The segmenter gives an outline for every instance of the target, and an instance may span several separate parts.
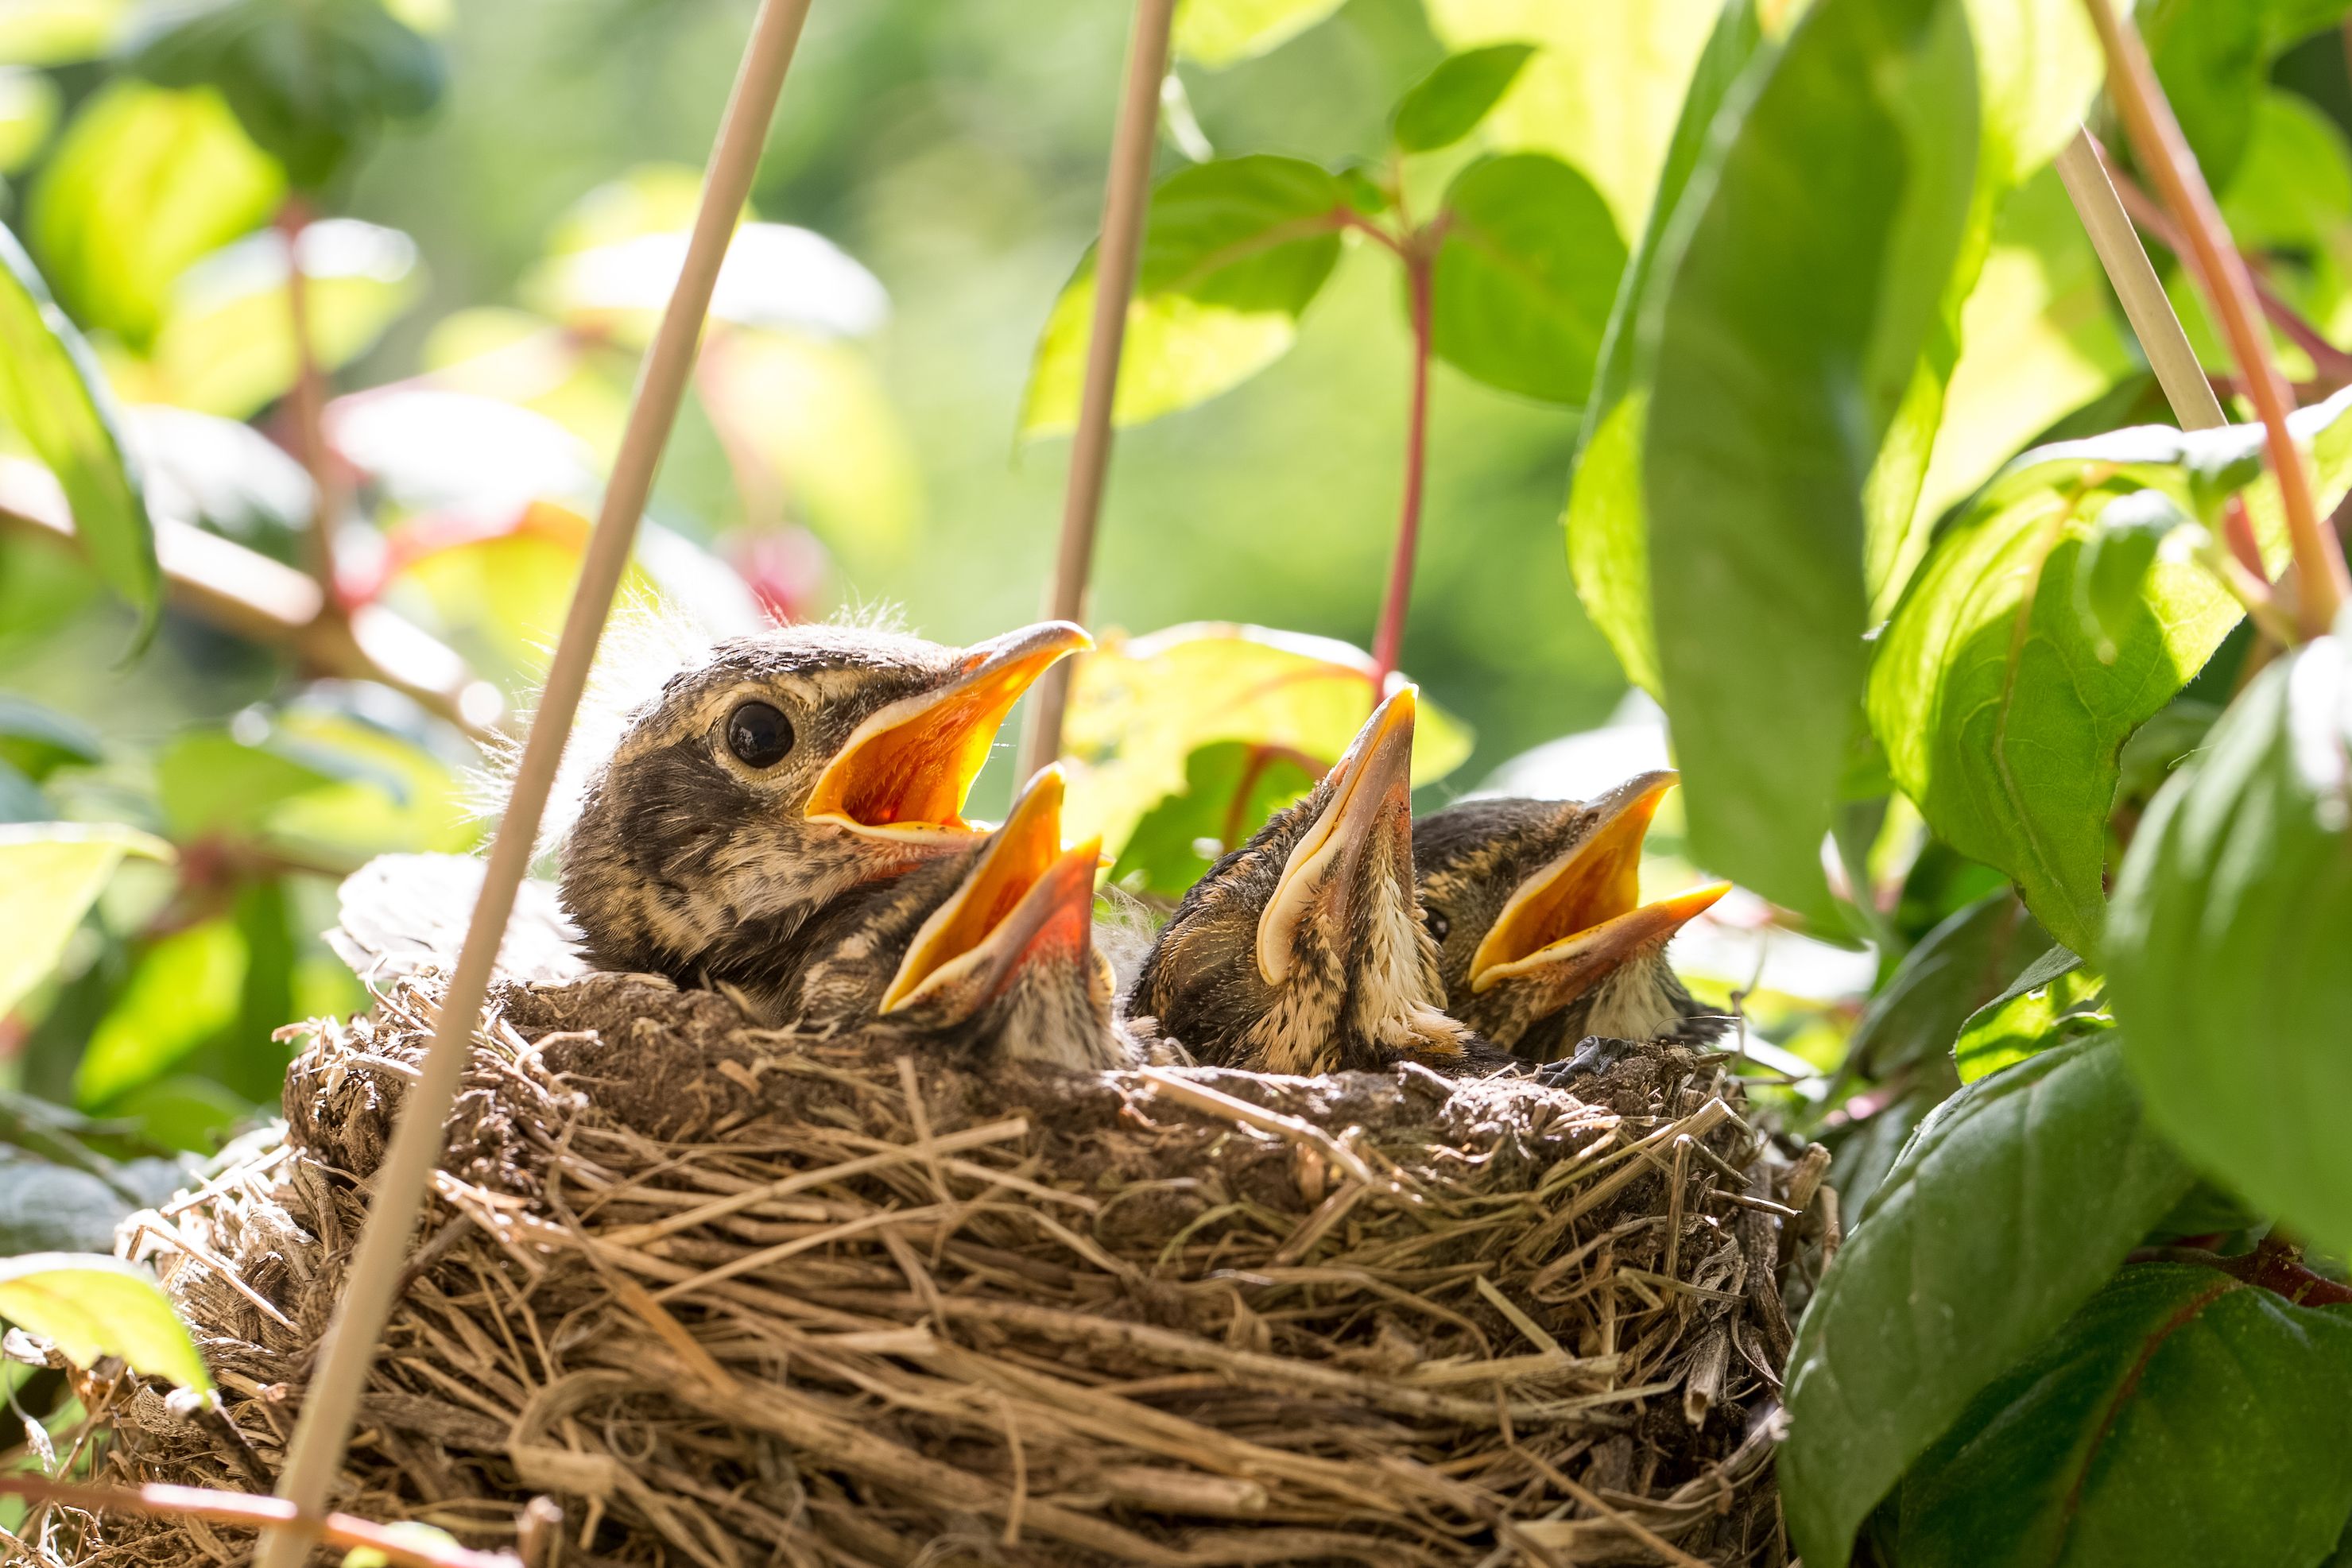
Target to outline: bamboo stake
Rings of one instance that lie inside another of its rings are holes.
[[[2086,130],[2080,130],[2054,159],[2054,164],[2114,289],[2181,428],[2189,431],[2225,424],[2226,417]]]
[[[1113,434],[1112,415],[1127,315],[1139,271],[1150,172],[1176,0],[1137,0],[1105,194],[1102,231],[1097,252],[1094,306],[1079,413],[1074,435],[1055,565],[1047,616],[1085,624],[1088,580]],[[1030,695],[1019,757],[1018,777],[1026,779],[1058,756],[1074,660],[1065,660],[1045,674]]]
[[[428,1179],[441,1148],[445,1119],[464,1072],[497,952],[530,861],[548,795],[668,434],[672,430],[718,275],[751,183],[811,0],[762,0],[715,141],[698,213],[678,279],[641,370],[633,405],[560,641],[491,852],[479,896],[418,1081],[409,1091],[391,1147],[374,1180],[367,1223],[353,1258],[348,1283],[305,1394],[278,1494],[292,1504],[303,1523],[268,1532],[257,1555],[257,1568],[299,1568],[317,1534],[319,1514],[346,1450],[360,1398],[405,1263]]]
[[[2263,424],[2271,467],[2276,478],[2297,570],[2296,620],[2306,639],[2325,633],[2352,588],[2342,548],[2318,514],[2308,472],[2285,423],[2293,399],[2269,351],[2246,263],[2235,246],[2162,90],[2137,32],[2128,22],[2119,20],[2109,0],[2084,0],[2108,63],[2108,94],[2158,195],[2185,232],[2189,260],[2235,357],[2249,396]]]

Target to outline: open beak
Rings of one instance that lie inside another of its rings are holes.
[[[1344,924],[1347,900],[1357,897],[1373,850],[1384,836],[1395,841],[1391,863],[1411,878],[1410,767],[1417,699],[1415,687],[1402,686],[1374,711],[1328,777],[1331,789],[1321,814],[1292,851],[1274,894],[1259,917],[1255,953],[1260,972],[1269,984],[1279,984],[1289,975],[1300,933],[1313,915],[1319,892],[1328,883],[1340,904],[1335,912]]]
[[[1530,877],[1516,891],[1473,956],[1471,989],[1478,995],[1510,980],[1540,980],[1555,992],[1554,1005],[1565,1005],[1638,953],[1663,942],[1719,899],[1731,884],[1718,882],[1643,905],[1639,901],[1639,863],[1643,839],[1659,803],[1677,779],[1671,770],[1660,770],[1635,778],[1594,806],[1601,818],[1576,847]]]
[[[971,647],[958,674],[941,687],[892,703],[867,718],[818,778],[805,809],[806,817],[835,821],[867,836],[923,841],[962,840],[977,831],[961,816],[970,788],[991,753],[997,730],[1013,706],[1045,670],[1066,654],[1092,648],[1092,640],[1079,627],[1066,622],[1048,622],[1020,629]]]
[[[1080,962],[1091,939],[1092,899],[1101,849],[1099,838],[1065,851],[1058,842],[1064,780],[1058,765],[1042,770],[989,842],[957,891],[919,929],[880,1004],[886,1015],[931,998],[951,995],[967,1011],[998,994],[1027,963],[1053,956]]]

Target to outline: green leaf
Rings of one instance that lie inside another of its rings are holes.
[[[2082,1568],[2126,1563],[2241,1563],[2309,1568],[2333,1549],[2352,1510],[2352,1314],[2299,1307],[2208,1267],[2156,1263],[2126,1269],[2032,1354],[1985,1390],[1903,1481],[1900,1559],[1906,1568],[1968,1568],[2018,1563]]]
[[[1605,205],[1588,182],[1569,166],[1539,152],[1485,157],[1462,170],[1444,195],[1445,230],[1433,267],[1433,345],[1438,357],[1491,386],[1550,402],[1573,404],[1584,400],[1626,255]]]
[[[0,9],[0,62],[19,65],[55,65],[92,58],[106,54],[131,0],[12,0]]]
[[[1068,782],[1063,819],[1066,837],[1074,841],[1100,833],[1108,853],[1119,856],[1146,811],[1187,787],[1186,763],[1200,747],[1223,740],[1280,747],[1328,761],[1337,760],[1371,710],[1370,660],[1358,649],[1331,640],[1239,625],[1186,623],[1133,640],[1110,635],[1076,665],[1065,732]],[[1469,732],[1458,720],[1424,698],[1419,706],[1413,752],[1413,784],[1425,787],[1459,767],[1473,748]]]
[[[266,222],[284,193],[283,172],[247,138],[219,96],[208,90],[172,91],[130,79],[116,79],[85,103],[32,191],[28,233],[62,298],[83,323],[115,333],[133,350],[144,350],[161,322],[173,284],[192,263]]]
[[[96,734],[79,721],[15,694],[0,693],[0,758],[37,782],[68,764],[94,765],[101,759],[101,744]]]
[[[1171,44],[1175,56],[1215,69],[1271,50],[1339,10],[1343,0],[1181,0],[1174,17]]]
[[[145,833],[122,826],[53,822],[0,826],[0,925],[10,936],[0,951],[0,1018],[5,1018],[58,964],[72,934],[125,853],[136,853],[167,861],[174,857],[169,846]]]
[[[101,1177],[86,1171],[25,1157],[11,1150],[0,1150],[0,1256],[47,1250],[89,1251],[112,1247],[116,1226],[137,1207]]]
[[[251,837],[261,835],[276,810],[290,798],[331,784],[337,776],[316,757],[266,743],[252,744],[220,731],[192,731],[174,740],[157,758],[155,770],[160,800],[167,826],[173,838],[182,842],[219,835]]]
[[[1969,219],[1975,182],[1977,89],[1960,0],[1820,0],[1799,24],[1736,134],[1686,197],[1677,260],[1655,332],[1654,393],[1643,464],[1653,559],[1675,563],[1650,583],[1664,703],[1673,726],[1695,858],[1833,930],[1841,924],[1820,865],[1864,694],[1869,600],[1863,502],[1879,442],[1912,382]]]
[[[1651,217],[1654,191],[1661,216],[1674,205],[1660,172],[1689,116],[1679,113],[1709,32],[1728,11],[1748,15],[1748,5],[1716,0],[1650,0],[1639,5],[1559,4],[1557,0],[1432,0],[1427,8],[1432,27],[1451,50],[1524,41],[1541,47],[1485,123],[1486,133],[1500,147],[1549,152],[1580,171],[1604,196],[1621,234],[1636,234]]]
[[[113,1257],[47,1251],[0,1260],[0,1313],[33,1333],[52,1341],[68,1360],[85,1368],[104,1356],[118,1356],[142,1375],[163,1377],[202,1395],[213,1389],[202,1359],[164,1295],[146,1270]]]
[[[0,759],[0,825],[54,821],[58,815],[46,791],[12,764]]]
[[[14,174],[28,164],[46,144],[58,117],[61,95],[54,80],[45,74],[16,68],[0,67],[0,173]]]
[[[2006,888],[1967,906],[1936,926],[1911,951],[1870,1003],[1849,1040],[1848,1069],[1873,1079],[1948,1051],[1962,1023],[2050,948],[2050,939]]]
[[[157,939],[142,956],[127,984],[94,1032],[75,1073],[74,1101],[85,1110],[110,1110],[124,1093],[157,1079],[236,1019],[247,961],[247,945],[233,920],[217,916]]]
[[[2053,947],[2018,978],[2009,990],[1969,1017],[1953,1047],[1954,1061],[1963,1083],[1971,1082],[2064,1042],[2113,1027],[2105,1007],[2105,979],[2083,967],[2081,958],[2062,947]]]
[[[1179,898],[1207,873],[1215,858],[1242,844],[1276,812],[1309,792],[1333,759],[1236,741],[1202,746],[1186,758],[1184,789],[1161,800],[1137,822],[1110,873],[1111,882],[1171,899]]]
[[[1641,468],[1650,397],[1647,365],[1636,356],[1641,327],[1661,302],[1672,271],[1659,266],[1666,228],[1701,156],[1716,118],[1762,42],[1752,0],[1727,0],[1690,78],[1688,94],[1664,152],[1655,203],[1622,279],[1604,336],[1600,364],[1585,408],[1565,519],[1571,571],[1587,614],[1605,635],[1631,681],[1654,695],[1661,690],[1652,625],[1645,511]],[[1636,13],[1640,7],[1552,7],[1557,14],[1597,16]],[[1458,0],[1439,0],[1440,16],[1465,10]]]
[[[2199,0],[2150,0],[2137,7],[2137,19],[2159,81],[2209,184],[2218,192],[2230,187],[2252,138],[2256,108],[2264,95],[2272,62],[2286,47],[2341,18],[2347,6],[2340,0],[2242,0],[2228,5],[2203,4]]]
[[[2204,531],[2170,497],[2150,489],[2119,496],[2102,507],[2077,559],[2073,587],[2074,607],[2083,632],[2102,664],[2114,664],[2119,653],[2116,638],[2129,634],[2144,598],[2147,580],[2167,541],[2184,529]]]
[[[2337,235],[2352,213],[2352,152],[2347,152],[2345,132],[2326,112],[2298,93],[2273,88],[2265,90],[2255,106],[2250,143],[2223,201],[2224,216],[2233,236],[2245,249],[2316,246]]]
[[[2189,434],[2151,426],[2039,449],[2018,459],[1940,533],[1879,641],[1870,679],[1869,712],[1895,779],[1943,840],[2010,874],[2042,924],[2074,951],[2095,955],[2104,915],[2105,826],[2117,787],[2119,750],[2130,733],[2171,700],[2242,616],[2237,601],[2199,564],[2158,559],[2131,619],[2110,632],[2116,656],[2104,662],[2075,612],[2073,590],[2080,552],[2105,503],[2137,488],[2159,489],[2194,516],[2259,461],[2260,434],[2252,425]],[[2291,415],[2291,425],[2315,455],[2322,507],[2332,508],[2352,477],[2352,396],[2342,395]],[[2247,505],[2273,564],[2284,559],[2273,483],[2265,477],[2248,491]]]
[[[1914,1458],[1948,1428],[1976,1394],[2067,1318],[2192,1183],[2189,1168],[2144,1122],[2132,1083],[2111,1040],[2097,1039],[2064,1045],[1965,1088],[1921,1125],[1823,1280],[1803,1319],[1786,1379],[1791,1430],[1778,1464],[1790,1534],[1807,1563],[1843,1568],[1856,1528]]]
[[[1401,99],[1392,120],[1392,137],[1397,148],[1409,154],[1447,147],[1470,134],[1505,95],[1536,49],[1531,44],[1506,43],[1468,50],[1446,57]]]
[[[300,463],[251,425],[192,410],[148,402],[127,409],[127,431],[141,460],[152,510],[156,517],[191,522],[297,568],[305,564],[309,525],[315,508],[315,487]],[[328,436],[341,456],[352,457],[331,414]]]
[[[56,304],[13,234],[0,228],[0,419],[14,426],[64,490],[78,538],[98,576],[131,603],[142,617],[135,646],[143,646],[157,622],[162,602],[162,580],[150,522],[135,470],[127,457],[112,398],[86,343]]]
[[[396,18],[377,0],[192,0],[186,4],[152,8],[139,22],[124,49],[132,69],[168,88],[215,87],[221,92],[256,143],[278,160],[296,186],[315,191],[335,178],[357,150],[377,138],[388,122],[422,115],[438,101],[444,81],[438,48]]]
[[[144,401],[163,402],[236,420],[247,417],[293,387],[298,367],[287,289],[289,248],[282,233],[260,232],[213,254],[181,276],[155,339]],[[330,219],[307,225],[299,245],[316,358],[331,372],[357,358],[420,296],[424,281],[413,241],[400,232],[351,219]]]
[[[2352,1014],[2352,967],[2343,957],[2352,929],[2352,676],[2341,632],[2308,644],[2263,670],[2158,796],[2136,833],[2118,876],[2106,957],[2115,1006],[2153,1118],[2196,1160],[2299,1232],[2339,1252],[2352,1249],[2352,1165],[2346,1162],[2342,1109],[2352,1101],[2352,1057],[2342,1047],[2345,1019]]]
[[[1205,401],[1245,380],[1288,350],[1299,319],[1337,262],[1349,193],[1335,175],[1297,159],[1255,154],[1192,166],[1163,181],[1152,195],[1136,296],[1129,306],[1114,422],[1130,425]],[[1076,421],[1093,313],[1094,258],[1091,251],[1057,299],[1039,340],[1021,417],[1021,434],[1034,435],[1067,431]]]

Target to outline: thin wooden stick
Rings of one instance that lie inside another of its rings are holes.
[[[2227,419],[2086,130],[2081,130],[2056,156],[2054,165],[2150,365],[2182,430],[2220,427]]]
[[[296,1510],[281,1499],[159,1483],[130,1488],[103,1487],[53,1480],[42,1475],[0,1476],[0,1495],[14,1495],[37,1503],[57,1503],[90,1511],[112,1510],[162,1517],[192,1517],[234,1525],[267,1527],[294,1521]],[[321,1540],[342,1550],[371,1549],[404,1568],[516,1568],[518,1559],[506,1553],[480,1552],[417,1537],[355,1515],[331,1512],[314,1521]]]
[[[1091,562],[1112,440],[1112,415],[1127,315],[1139,266],[1151,166],[1176,0],[1137,0],[1105,195],[1102,230],[1097,251],[1092,322],[1047,615],[1085,624]],[[1020,752],[1018,776],[1026,779],[1058,756],[1074,661],[1066,660],[1046,672],[1031,691]]]
[[[2342,548],[2317,511],[2309,475],[2285,423],[2293,401],[2270,352],[2245,261],[2236,248],[2157,78],[2137,30],[2117,16],[2109,0],[2084,0],[2107,58],[2109,98],[2130,136],[2134,152],[2189,241],[2188,259],[2227,339],[2262,423],[2297,567],[2297,620],[2305,638],[2326,632],[2352,587]]]
[[[463,1074],[497,953],[533,852],[543,810],[616,587],[626,566],[657,462],[674,423],[720,265],[745,200],[811,0],[762,0],[710,157],[700,204],[677,284],[642,368],[629,417],[541,699],[488,860],[479,897],[418,1081],[409,1092],[387,1156],[375,1177],[367,1223],[352,1260],[348,1283],[305,1394],[278,1491],[302,1516],[316,1516],[340,1466],[442,1142],[445,1120]],[[257,1554],[258,1568],[297,1568],[310,1549],[309,1529],[271,1531]]]

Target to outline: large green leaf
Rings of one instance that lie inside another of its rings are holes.
[[[2119,750],[2135,727],[2163,707],[2208,658],[2242,613],[2235,599],[2194,561],[2158,559],[2148,575],[2136,618],[2109,630],[2115,656],[2107,661],[2074,608],[2076,560],[2105,504],[2136,488],[2158,488],[2194,515],[2204,507],[2192,467],[2242,473],[2260,446],[2258,427],[2236,426],[2189,434],[2154,426],[2036,450],[2017,460],[1940,534],[1879,642],[1870,680],[1870,716],[1895,780],[1945,841],[2011,875],[2037,918],[2069,948],[2095,954],[2104,911],[2105,825],[2117,782]],[[2323,506],[2333,507],[2352,476],[2352,398],[2345,394],[2292,416],[2316,459]],[[2251,490],[2247,503],[2273,559],[2280,555],[2274,485],[2266,476]]]
[[[1324,169],[1301,160],[1258,154],[1194,165],[1171,176],[1156,189],[1151,201],[1136,296],[1129,306],[1114,411],[1116,423],[1133,424],[1205,401],[1248,378],[1286,350],[1295,338],[1298,318],[1327,279],[1339,256],[1347,197],[1339,181]],[[1076,422],[1092,322],[1095,258],[1090,251],[1055,304],[1037,347],[1021,418],[1024,435],[1067,431]]]
[[[126,454],[112,398],[85,342],[56,304],[14,235],[0,228],[0,420],[11,424],[59,482],[82,547],[97,574],[141,612],[142,646],[161,613],[162,579],[150,521],[134,466]]]
[[[1471,163],[1455,177],[1444,197],[1445,229],[1433,268],[1433,346],[1438,357],[1491,386],[1550,402],[1573,404],[1584,401],[1626,254],[1606,207],[1587,180],[1568,165],[1542,153],[1521,152],[1490,156]]]
[[[56,966],[77,926],[126,852],[172,859],[171,847],[147,834],[124,826],[53,822],[0,825],[0,927],[9,934],[0,949],[0,1018],[5,1018]]]
[[[1076,664],[1065,733],[1070,771],[1063,819],[1066,839],[1102,834],[1107,852],[1118,856],[1142,816],[1165,798],[1186,790],[1188,760],[1202,747],[1224,740],[1282,747],[1329,763],[1338,759],[1372,709],[1370,659],[1359,650],[1330,640],[1227,624],[1188,622],[1133,641],[1111,636]],[[1434,782],[1466,760],[1473,744],[1466,727],[1425,699],[1418,706],[1412,771],[1415,787]]]
[[[104,1356],[118,1356],[141,1375],[162,1377],[198,1393],[210,1393],[212,1384],[202,1359],[167,1300],[146,1270],[108,1256],[51,1252],[31,1254],[0,1260],[0,1315],[55,1343],[67,1359],[85,1368]]]
[[[1931,930],[1909,953],[1868,1006],[1849,1040],[1849,1069],[1871,1079],[1948,1051],[1964,1020],[1992,999],[2049,948],[2049,938],[2006,887],[1961,909]]]
[[[0,760],[37,782],[62,765],[93,765],[101,759],[101,745],[97,736],[79,721],[13,694],[0,693]]]
[[[1178,899],[1207,873],[1215,859],[1244,842],[1276,812],[1310,791],[1331,759],[1243,741],[1221,741],[1199,747],[1185,761],[1185,788],[1155,804],[1136,824],[1110,872],[1111,881],[1171,899]]]
[[[105,55],[131,0],[12,0],[0,8],[0,63],[51,66]]]
[[[1525,43],[1507,43],[1467,50],[1446,57],[1400,99],[1391,122],[1394,144],[1404,152],[1423,152],[1448,146],[1469,135],[1511,86],[1536,48]]]
[[[2352,670],[2341,632],[2306,645],[2263,672],[2158,794],[2135,836],[2118,879],[2106,955],[2114,1003],[2153,1116],[2191,1155],[2300,1232],[2340,1251],[2352,1248],[2352,1163],[2346,1160],[2345,1107],[2352,1103],[2352,1055],[2344,1049],[2345,1019],[2352,1016],[2352,822],[2347,820],[2352,795]]]
[[[0,173],[16,175],[41,152],[57,122],[62,96],[55,81],[46,74],[16,67],[0,66]]]
[[[2352,1510],[2352,1314],[2301,1307],[2210,1268],[2154,1263],[2126,1270],[2034,1352],[1982,1393],[1902,1483],[1899,1555],[1906,1568],[2105,1568],[2110,1564],[2237,1564],[2311,1568],[2333,1549]]]
[[[1269,51],[1337,11],[1343,0],[1181,0],[1173,22],[1171,45],[1178,57],[1216,68]]]
[[[2112,1027],[2112,1019],[2105,1008],[2105,979],[2084,967],[2079,956],[2062,947],[2049,948],[2002,993],[1968,1018],[1951,1049],[1955,1065],[1962,1082],[1971,1082],[2053,1047]]]
[[[87,1171],[25,1157],[12,1149],[0,1149],[0,1256],[43,1250],[94,1250],[111,1247],[116,1226],[136,1207],[105,1180]]]
[[[2273,59],[2289,45],[2339,20],[2347,8],[2345,0],[2238,0],[2221,5],[2202,0],[2148,0],[2137,7],[2137,19],[2161,84],[2208,183],[2218,191],[2229,187],[2251,141],[2254,114],[2264,90]]]
[[[1929,1116],[1878,1190],[1807,1310],[1788,1371],[1790,1435],[1778,1463],[1790,1534],[1807,1563],[1843,1568],[1856,1528],[1904,1471],[1988,1384],[2069,1316],[2191,1184],[2190,1171],[2145,1122],[2131,1081],[2112,1042],[2095,1040],[2062,1046],[1966,1088]]]
[[[247,139],[226,106],[211,90],[174,91],[119,78],[85,102],[32,192],[28,231],[61,298],[85,324],[114,332],[131,349],[143,350],[161,321],[173,283],[193,262],[267,221],[284,192],[283,172]]]
[[[1820,862],[1860,720],[1869,604],[1863,497],[1883,434],[1911,386],[1969,223],[1975,188],[1977,89],[1960,0],[1821,0],[1799,24],[1738,131],[1685,197],[1678,258],[1656,327],[1651,408],[1643,462],[1653,560],[1674,564],[1650,580],[1663,696],[1673,726],[1695,858],[1829,926],[1839,924]]]
[[[288,290],[289,246],[278,232],[251,235],[206,257],[181,276],[154,340],[148,381],[137,383],[146,401],[169,402],[230,418],[245,419],[291,388],[299,370]],[[313,350],[322,370],[337,370],[366,350],[422,292],[423,277],[413,240],[400,232],[350,219],[332,219],[309,225],[297,246],[305,276]]]
[[[338,175],[356,151],[377,137],[388,121],[417,116],[432,108],[441,94],[443,73],[438,48],[393,16],[379,0],[190,0],[186,4],[152,7],[140,17],[124,49],[135,70],[166,87],[214,86],[233,108],[252,139],[278,161],[298,187],[318,189]]]
[[[195,1048],[235,1019],[247,962],[247,946],[234,920],[215,916],[155,940],[141,958],[129,981],[94,1032],[75,1073],[75,1100],[85,1110],[106,1110],[125,1092],[160,1078]]]
[[[1707,46],[1690,76],[1688,94],[1664,152],[1655,203],[1620,283],[1584,414],[1565,521],[1572,575],[1587,614],[1610,642],[1630,680],[1654,695],[1661,689],[1653,635],[1645,515],[1641,468],[1650,397],[1646,367],[1637,352],[1643,323],[1661,299],[1670,274],[1658,265],[1668,224],[1697,164],[1717,116],[1762,43],[1753,0],[1726,0]],[[1619,7],[1553,8],[1560,15],[1612,15]],[[1457,8],[1441,0],[1440,16]]]

